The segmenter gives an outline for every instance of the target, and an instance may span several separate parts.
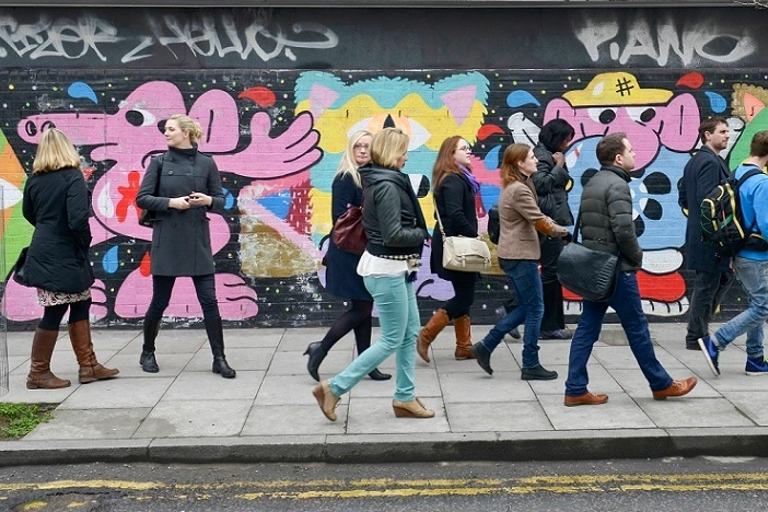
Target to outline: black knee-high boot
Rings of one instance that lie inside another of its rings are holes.
[[[225,378],[236,378],[236,372],[228,364],[225,358],[224,352],[223,331],[221,317],[206,318],[204,320],[205,326],[211,349],[213,355],[212,372],[218,374]]]

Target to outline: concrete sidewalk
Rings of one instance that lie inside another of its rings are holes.
[[[553,382],[520,381],[521,342],[500,345],[492,357],[494,376],[487,376],[474,361],[453,360],[453,329],[447,328],[433,344],[432,364],[416,361],[417,395],[438,414],[432,420],[396,419],[390,406],[395,381],[375,382],[365,378],[338,406],[339,421],[331,423],[322,414],[310,392],[315,384],[306,372],[305,346],[323,336],[326,328],[232,329],[225,331],[228,361],[239,373],[233,381],[210,373],[211,356],[203,330],[162,330],[157,342],[158,374],[143,373],[137,363],[142,344],[140,331],[95,330],[93,336],[99,361],[122,372],[115,380],[77,385],[77,367],[66,332],[62,331],[51,366],[57,376],[72,380],[73,386],[59,390],[26,390],[32,332],[9,332],[10,393],[0,397],[2,402],[60,403],[51,422],[42,424],[21,441],[0,442],[0,465],[102,461],[262,462],[360,462],[385,461],[573,459],[713,455],[768,455],[768,377],[751,377],[744,375],[745,354],[743,337],[721,354],[721,377],[714,378],[700,353],[684,349],[685,325],[662,323],[650,325],[658,357],[673,377],[698,376],[699,384],[689,397],[655,402],[618,326],[606,325],[589,366],[591,391],[610,394],[610,401],[603,406],[566,408],[562,402],[569,347],[568,341],[541,341],[541,362],[561,375]],[[350,335],[335,345],[320,370],[325,379],[344,368],[354,357],[354,342]],[[491,326],[473,326],[473,339],[480,340]],[[391,357],[379,369],[392,372],[395,366]]]

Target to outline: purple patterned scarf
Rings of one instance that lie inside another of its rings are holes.
[[[473,194],[476,195],[480,192],[480,185],[475,176],[471,173],[469,169],[462,165],[459,165],[459,167],[462,171],[465,177],[469,183],[473,191]]]

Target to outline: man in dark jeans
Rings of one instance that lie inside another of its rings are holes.
[[[687,268],[695,273],[687,320],[686,348],[690,350],[699,350],[698,338],[709,337],[709,323],[733,279],[733,273],[730,267],[730,258],[718,258],[713,247],[702,241],[699,214],[701,202],[721,181],[729,176],[730,172],[725,162],[718,154],[728,146],[729,130],[726,120],[722,118],[711,118],[703,121],[699,128],[699,135],[703,145],[686,165],[679,189],[679,204],[688,215],[686,233],[686,258]]]

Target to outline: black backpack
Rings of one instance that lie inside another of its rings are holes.
[[[498,245],[500,234],[500,220],[498,208],[498,204],[494,204],[488,211],[488,226],[487,228],[490,241],[494,244]]]
[[[758,233],[753,233],[754,223],[750,226],[744,226],[743,215],[740,204],[739,188],[748,178],[762,173],[760,169],[755,168],[748,171],[737,181],[732,175],[725,179],[704,198],[700,206],[700,222],[703,241],[713,246],[717,255],[721,257],[732,257],[742,250],[752,238],[760,239],[764,245],[765,241]]]

